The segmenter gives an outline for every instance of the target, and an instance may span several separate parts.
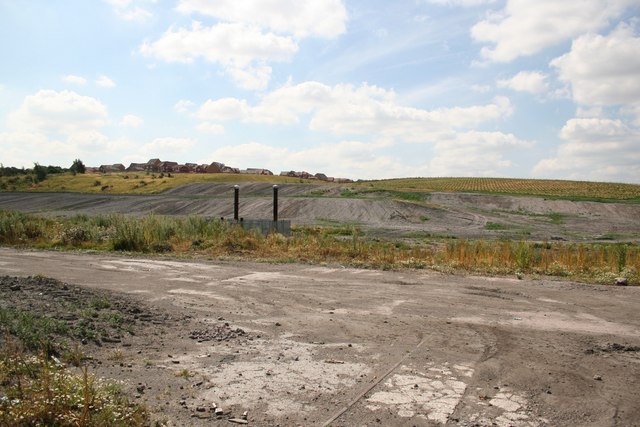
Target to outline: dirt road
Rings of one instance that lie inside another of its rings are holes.
[[[0,248],[0,275],[44,275],[78,285],[121,292],[174,315],[175,324],[162,326],[155,333],[125,339],[117,345],[118,360],[97,367],[100,374],[120,377],[138,398],[173,425],[230,425],[230,417],[239,423],[245,410],[250,425],[373,426],[377,425],[622,426],[640,425],[640,288],[595,286],[542,280],[445,276],[427,271],[387,272],[312,266],[190,261],[91,254],[26,251]],[[221,326],[246,330],[245,336],[218,341],[190,340],[189,334]],[[219,419],[210,415],[213,404],[225,411]]]

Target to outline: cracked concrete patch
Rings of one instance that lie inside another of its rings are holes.
[[[453,412],[463,396],[467,386],[464,381],[459,380],[460,376],[468,377],[473,374],[473,369],[467,366],[459,365],[452,367],[446,366],[435,366],[431,364],[426,367],[425,372],[417,372],[407,367],[402,367],[401,372],[390,377],[383,384],[384,389],[373,394],[366,400],[369,402],[368,409],[375,411],[383,407],[395,407],[399,416],[407,418],[417,416],[440,423],[446,423],[449,417]]]
[[[316,344],[300,343],[287,338],[275,340],[254,339],[231,363],[215,363],[207,366],[207,358],[197,358],[197,363],[202,365],[196,368],[209,377],[215,386],[202,396],[205,400],[223,402],[224,406],[237,405],[250,408],[262,403],[267,405],[266,414],[277,417],[289,413],[309,413],[316,409],[315,398],[320,394],[333,394],[345,388],[354,386],[359,378],[369,373],[371,369],[366,363],[327,359],[318,354],[323,349]]]

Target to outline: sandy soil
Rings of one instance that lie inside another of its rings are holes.
[[[108,291],[116,301],[129,301],[128,318],[136,334],[85,348],[96,356],[95,369],[98,375],[122,379],[135,400],[146,403],[158,419],[165,419],[172,425],[219,426],[246,422],[250,425],[419,426],[445,425],[466,426],[633,426],[640,420],[640,287],[606,287],[545,280],[443,276],[432,272],[388,272],[295,265],[212,262],[107,255],[28,251],[0,248],[0,275],[23,276],[42,274],[68,283],[66,292],[57,287],[3,289],[3,300],[31,301],[46,299],[53,305],[59,299]],[[72,292],[78,286],[85,292]]]
[[[451,236],[462,238],[502,238],[544,240],[592,241],[605,240],[640,242],[640,205],[615,203],[577,202],[538,198],[454,193],[432,193],[420,204],[393,200],[375,193],[366,198],[340,198],[341,186],[291,185],[279,186],[279,218],[291,220],[293,224],[353,224],[363,228],[369,235],[396,238],[413,238]],[[91,214],[108,213],[186,215],[193,214],[229,218],[233,216],[233,190],[231,185],[211,184],[191,184],[158,195],[148,196],[100,195],[65,193],[0,193],[0,209],[13,209],[28,212],[68,215],[80,212]],[[241,189],[240,216],[249,219],[270,219],[272,214],[272,187],[267,184],[242,184]]]

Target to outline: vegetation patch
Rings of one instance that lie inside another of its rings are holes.
[[[89,372],[81,346],[119,341],[121,335],[132,333],[136,321],[133,313],[141,311],[129,300],[113,300],[106,294],[72,286],[46,277],[37,276],[28,278],[0,277],[0,373],[0,425],[23,426],[43,425],[60,426],[136,426],[149,425],[149,415],[144,407],[130,403],[118,383],[97,378]]]
[[[399,245],[395,242],[368,239],[355,224],[339,224],[328,221],[327,226],[292,227],[293,234],[290,238],[274,234],[266,236],[224,221],[196,216],[185,217],[102,215],[92,217],[81,215],[70,218],[47,218],[0,210],[0,244],[62,249],[76,248],[147,253],[167,253],[197,257],[234,257],[282,262],[336,263],[359,267],[388,269],[403,268],[430,268],[441,271],[463,270],[483,274],[508,274],[523,273],[553,275],[600,283],[613,283],[618,275],[625,276],[631,284],[640,284],[640,248],[633,244],[590,243],[576,244],[557,241],[541,244],[533,242],[507,240],[495,241],[474,241],[421,234],[415,234],[415,243]],[[489,229],[504,229],[505,225],[488,223]],[[69,238],[69,231],[75,228],[84,231],[71,233],[82,238]],[[521,234],[525,235],[529,232],[522,229]]]

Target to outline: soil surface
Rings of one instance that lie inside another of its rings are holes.
[[[504,238],[533,240],[602,241],[619,241],[640,242],[640,204],[583,202],[527,197],[456,193],[433,193],[426,195],[420,203],[395,200],[387,193],[361,193],[355,198],[340,196],[345,187],[333,185],[286,184],[279,187],[279,219],[289,220],[295,225],[329,225],[350,224],[358,226],[373,236],[410,239],[429,237],[481,238],[486,239]],[[62,193],[0,193],[0,208],[54,215],[121,213],[143,215],[153,212],[164,215],[203,215],[211,217],[233,218],[233,189],[232,185],[198,183],[180,187],[158,195],[135,196],[125,195]],[[272,187],[268,183],[240,184],[240,216],[246,219],[270,219],[272,214]]]
[[[596,286],[548,280],[446,276],[427,271],[387,272],[290,264],[284,265],[196,261],[96,254],[0,249],[0,277],[0,303],[40,311],[73,322],[65,306],[107,297],[111,303],[108,309],[122,314],[127,332],[106,330],[98,342],[88,342],[82,347],[92,358],[93,371],[99,376],[120,379],[134,400],[147,405],[157,419],[176,426],[223,426],[241,424],[260,426],[436,426],[634,426],[640,419],[640,288]]]

